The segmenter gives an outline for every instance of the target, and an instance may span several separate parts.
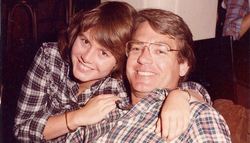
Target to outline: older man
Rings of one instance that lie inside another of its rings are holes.
[[[155,131],[160,109],[167,95],[173,90],[183,90],[176,87],[187,78],[189,71],[193,68],[195,59],[192,49],[192,35],[187,25],[179,16],[167,11],[156,9],[146,9],[139,12],[138,16],[135,20],[135,26],[131,42],[127,42],[126,48],[128,57],[127,61],[126,72],[131,89],[131,98],[127,98],[117,103],[118,108],[111,112],[106,119],[95,125],[86,126],[79,135],[84,135],[85,142],[151,142],[166,142],[166,139],[163,139],[159,133],[158,135]],[[190,102],[191,113],[189,125],[186,131],[173,141],[176,142],[231,142],[229,129],[224,119],[219,113],[215,111],[213,107],[207,103],[199,102]],[[197,88],[197,84],[190,82],[181,86]],[[69,139],[71,142],[75,140]],[[201,91],[204,88],[200,87]]]

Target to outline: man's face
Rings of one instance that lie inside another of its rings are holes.
[[[126,68],[126,73],[131,86],[132,92],[132,100],[133,96],[137,98],[142,98],[144,97],[153,90],[157,88],[165,88],[172,89],[176,87],[178,83],[179,77],[185,75],[187,71],[188,67],[186,63],[179,64],[177,58],[178,51],[169,51],[165,53],[161,59],[163,51],[153,51],[150,47],[150,51],[147,43],[160,43],[168,45],[172,49],[178,49],[177,46],[176,40],[168,37],[168,36],[156,33],[150,26],[148,22],[143,22],[136,31],[134,35],[133,40],[143,42],[147,42],[144,44],[144,48],[140,54],[132,54],[131,51],[128,56]],[[135,53],[140,50],[135,46],[134,49]],[[156,54],[160,54],[158,59]]]

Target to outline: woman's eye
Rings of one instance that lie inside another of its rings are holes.
[[[82,43],[85,45],[91,44],[89,42],[89,40],[83,38],[82,40],[81,38]]]
[[[89,44],[89,41],[85,39],[82,39],[83,43],[85,44]]]
[[[103,51],[101,51],[101,54],[105,56],[108,56],[107,52]]]
[[[142,49],[139,47],[133,47],[132,46],[131,51],[140,51]]]

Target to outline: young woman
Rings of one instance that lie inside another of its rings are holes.
[[[122,79],[124,70],[125,58],[125,43],[130,39],[133,23],[133,17],[136,13],[135,9],[127,3],[119,2],[107,2],[87,12],[81,11],[74,16],[66,32],[59,37],[58,43],[44,43],[37,53],[23,83],[17,107],[17,114],[15,120],[14,132],[17,139],[22,142],[65,142],[65,138],[67,134],[73,134],[78,127],[84,126],[96,123],[102,120],[106,114],[116,107],[116,101],[123,97],[127,96],[124,84]],[[182,96],[187,96],[185,91],[181,93],[179,91],[178,94],[185,94]],[[185,107],[185,111],[189,112],[189,108]],[[184,108],[177,108],[181,110]]]

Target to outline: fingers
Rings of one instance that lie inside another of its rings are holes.
[[[186,99],[183,98],[182,93],[179,92],[181,91],[175,91],[176,94],[174,96],[174,91],[168,95],[168,96],[162,107],[161,114],[160,113],[161,122],[161,126],[162,138],[164,138],[168,140],[169,141],[174,139],[180,135],[184,132],[185,132],[188,126],[189,121],[190,109],[189,104]],[[172,93],[173,96],[171,96]]]
[[[175,138],[176,137],[177,137],[183,133],[184,123],[184,118],[178,118],[176,131],[175,134],[175,135],[169,137],[170,140],[171,138],[171,140]]]
[[[97,106],[99,105],[100,107],[104,107],[100,109],[102,109],[106,107],[107,106],[109,106],[115,104],[117,100],[121,100],[122,99],[114,95],[110,94],[105,94],[107,95],[100,95],[95,97],[89,100],[91,101],[88,102],[90,102],[94,105],[92,106]],[[87,103],[89,104],[91,103]]]
[[[169,127],[166,129],[168,129],[168,133],[166,137],[166,135],[164,135],[164,138],[167,138],[167,140],[172,140],[175,136],[176,131],[178,127],[178,124],[176,123],[178,123],[176,119],[170,118],[169,121]]]
[[[161,120],[162,119],[158,118],[156,125],[155,133],[157,134],[161,132],[161,127],[162,129],[161,124]]]
[[[116,97],[112,98],[113,97],[109,98],[105,98],[107,99],[103,101],[103,107],[102,105],[103,109],[102,110],[103,114],[107,114],[111,111],[116,108],[116,101],[121,99]]]
[[[171,126],[170,123],[172,122],[168,119],[170,118],[167,118],[163,120],[165,121],[161,123],[162,127],[161,130],[162,134],[162,138],[168,138],[170,132],[173,132],[170,130]],[[173,125],[173,122],[172,123]]]
[[[114,103],[115,104],[106,105],[103,109],[102,111],[103,115],[106,115],[111,111],[116,108],[116,104]]]
[[[171,117],[165,118],[164,120],[160,118],[158,120],[156,125],[156,129],[155,132],[157,133],[161,132],[161,136],[168,141],[170,141],[181,135],[184,131],[185,132],[188,126],[189,120],[190,119],[184,116],[182,117],[175,117],[174,115]]]
[[[109,97],[104,97],[104,98],[99,100],[100,104],[104,105],[103,106],[103,110],[105,110],[107,107],[108,109],[112,107],[115,108],[116,106],[116,101],[120,100],[122,99],[114,95]]]
[[[93,103],[92,104],[91,106],[95,106],[97,108],[96,110],[97,114],[99,111],[99,115],[100,113],[103,117],[104,116],[114,109],[116,106],[116,102],[117,100],[121,100],[122,99],[114,95],[110,94],[106,94],[104,95],[100,95],[95,97],[91,99]]]
[[[189,121],[189,115],[186,115],[188,116],[184,118],[184,123],[183,127],[182,132],[185,132],[187,130],[189,123],[190,119]]]
[[[174,118],[176,119],[171,118],[170,121],[169,133],[167,137],[166,137],[168,141],[170,141],[179,136],[182,132],[183,126],[183,122],[182,118],[176,118],[178,119]]]
[[[117,100],[121,100],[121,98],[111,94],[106,94],[104,95],[99,95],[90,99],[85,106],[80,109],[79,108],[78,115],[78,121],[80,125],[88,125],[96,123],[100,121],[111,111],[116,108],[116,102]]]

